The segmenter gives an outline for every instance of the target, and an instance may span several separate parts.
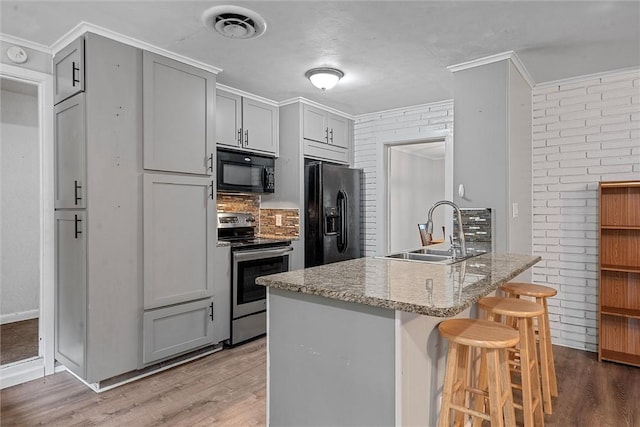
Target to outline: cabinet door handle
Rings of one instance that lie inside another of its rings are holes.
[[[209,316],[212,322],[214,319],[214,309],[213,302],[212,302],[209,307],[210,309],[210,314]]]
[[[242,144],[242,130],[240,127],[237,132],[237,142],[240,147]]]
[[[80,71],[80,67],[76,67],[76,63],[74,60],[72,63],[72,86],[75,87],[77,82],[78,83],[80,82],[80,78],[76,78],[76,71]]]
[[[334,135],[333,128],[331,128],[330,133],[330,142],[333,143],[334,141]]]
[[[325,128],[325,138],[327,141],[328,143],[329,141],[329,128],[327,128],[329,127]]]
[[[210,189],[209,198],[212,200],[214,200],[214,182],[215,181],[211,180]]]
[[[77,217],[79,216],[76,213],[74,216],[74,238],[77,239],[82,232],[79,228],[79,223],[83,221]]]
[[[83,199],[79,195],[79,190],[83,187],[79,185],[77,180],[75,180],[74,183],[74,201],[75,205],[78,205],[78,201]]]
[[[245,133],[245,137],[244,146],[247,147],[248,147],[248,142],[249,136],[248,138],[249,132],[248,134],[248,129],[243,133]]]
[[[208,158],[209,165],[208,166],[208,170],[212,172],[213,172],[213,153],[211,153]]]

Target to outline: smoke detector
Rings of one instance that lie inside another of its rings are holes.
[[[264,19],[254,11],[241,7],[229,5],[223,5],[219,6],[215,6],[205,11],[202,16],[203,23],[205,27],[222,35],[229,38],[240,39],[245,39],[256,38],[263,34],[266,30],[266,23]]]

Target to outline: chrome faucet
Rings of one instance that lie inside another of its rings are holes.
[[[428,218],[426,226],[426,231],[429,241],[432,239],[433,227],[432,215],[435,208],[441,205],[448,205],[452,207],[457,213],[458,226],[458,236],[460,252],[460,257],[467,257],[466,249],[466,245],[463,227],[462,222],[461,212],[458,206],[454,203],[450,201],[446,200],[442,200],[437,202],[429,209],[428,214]],[[452,244],[453,254],[455,258],[455,252],[456,246]]]

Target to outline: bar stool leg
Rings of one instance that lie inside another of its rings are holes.
[[[520,372],[522,380],[523,410],[524,423],[525,427],[536,426],[542,426],[544,422],[542,411],[542,403],[536,351],[535,338],[533,330],[533,318],[518,318],[520,337],[520,353],[521,367]]]
[[[550,333],[548,311],[547,298],[541,298],[539,302],[544,308],[544,317],[543,321],[544,325],[546,342],[547,358],[551,396],[557,397],[559,395],[558,391],[556,375],[555,368],[555,364],[552,346],[552,342]]]
[[[510,391],[512,386],[509,365],[509,358],[507,350],[501,350],[499,353],[499,361],[501,384],[501,393],[505,398],[503,409],[504,417],[506,426],[516,426],[513,396]]]
[[[501,371],[498,350],[494,349],[487,349],[486,353],[487,361],[488,386],[489,400],[489,407],[492,409],[490,414],[491,420],[491,427],[496,426],[503,427],[504,425],[502,410],[502,396],[504,393],[502,387],[503,382],[500,378],[500,385],[497,382]]]
[[[450,427],[451,411],[451,404],[455,380],[455,376],[454,375],[456,367],[458,364],[458,350],[461,346],[450,341],[447,357],[445,376],[443,390],[441,414],[439,420],[439,427]]]
[[[546,313],[538,318],[539,357],[540,363],[539,368],[541,372],[542,386],[542,393],[544,404],[544,411],[547,415],[553,413],[551,398],[553,393],[551,381],[552,374],[550,356],[550,342],[548,339],[548,331]],[[541,303],[541,301],[536,302]]]
[[[469,356],[470,350],[468,346],[459,346],[457,350],[457,376],[455,379],[453,394],[453,403],[459,406],[466,407],[465,400],[466,390],[468,383],[468,376]],[[454,417],[454,426],[463,426],[465,422],[465,414],[456,410]]]
[[[486,354],[487,350],[483,348],[484,349],[480,349],[481,354],[480,357],[479,370],[477,384],[477,388],[483,391],[487,390],[488,385],[487,370],[486,368],[487,364],[487,356]],[[474,410],[478,412],[485,412],[485,396],[476,395],[474,405]],[[478,417],[474,417],[473,427],[482,427],[482,419]]]

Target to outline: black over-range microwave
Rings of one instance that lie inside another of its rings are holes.
[[[217,149],[217,190],[223,192],[262,193],[273,193],[275,189],[274,159],[270,157],[232,151],[221,149]]]

